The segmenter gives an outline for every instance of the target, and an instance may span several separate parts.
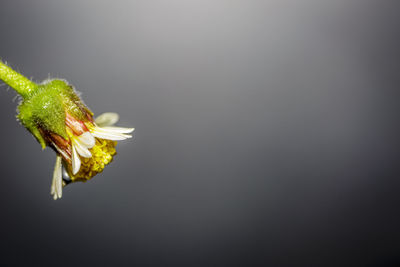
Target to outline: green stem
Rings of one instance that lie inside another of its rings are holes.
[[[15,71],[0,60],[0,80],[2,80],[8,85],[11,87],[24,98],[25,98],[29,97],[32,93],[36,91],[38,87],[38,85],[19,73]]]

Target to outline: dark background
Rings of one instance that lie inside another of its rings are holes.
[[[121,116],[119,125],[136,127],[134,139],[121,142],[114,162],[90,182],[68,185],[61,200],[53,201],[49,193],[55,157],[50,148],[42,152],[39,145],[15,120],[16,94],[5,86],[0,89],[1,152],[0,207],[0,264],[71,266],[117,265],[144,266],[288,266],[350,266],[400,265],[400,184],[399,113],[400,1],[364,0],[326,1],[238,0],[38,1],[0,0],[0,57],[21,72],[37,81],[52,77],[66,78],[83,94],[83,98],[96,114],[108,111],[118,112]]]

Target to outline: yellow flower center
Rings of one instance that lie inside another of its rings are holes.
[[[115,147],[118,142],[102,139],[96,138],[96,143],[94,147],[90,149],[92,157],[86,158],[81,157],[81,166],[78,172],[73,176],[71,166],[68,167],[68,173],[73,183],[74,182],[80,181],[85,182],[90,179],[97,174],[103,171],[104,167],[112,161],[113,157],[116,153]]]

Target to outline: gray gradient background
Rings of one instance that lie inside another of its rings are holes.
[[[398,1],[367,0],[325,1],[188,0],[96,1],[0,1],[0,56],[18,70],[38,81],[50,77],[62,77],[74,84],[95,113],[114,111],[121,115],[120,125],[136,127],[135,139],[119,143],[116,160],[93,180],[68,186],[61,201],[53,201],[49,193],[55,155],[50,149],[42,152],[39,145],[15,120],[16,94],[4,86],[0,91],[1,148],[0,211],[0,263],[36,265],[55,264],[60,265],[215,266],[284,265],[333,266],[395,265],[400,264],[399,93],[400,5]]]

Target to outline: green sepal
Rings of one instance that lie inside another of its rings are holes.
[[[38,89],[32,94],[24,98],[18,107],[19,114],[17,116],[20,122],[31,132],[41,145],[43,149],[47,143],[42,134],[44,132],[49,132],[54,133],[68,140],[68,136],[66,131],[65,118],[67,112],[76,118],[86,122],[87,119],[85,111],[91,113],[80,99],[78,95],[74,91],[73,87],[64,80],[54,79],[56,80],[48,80],[38,85]]]

